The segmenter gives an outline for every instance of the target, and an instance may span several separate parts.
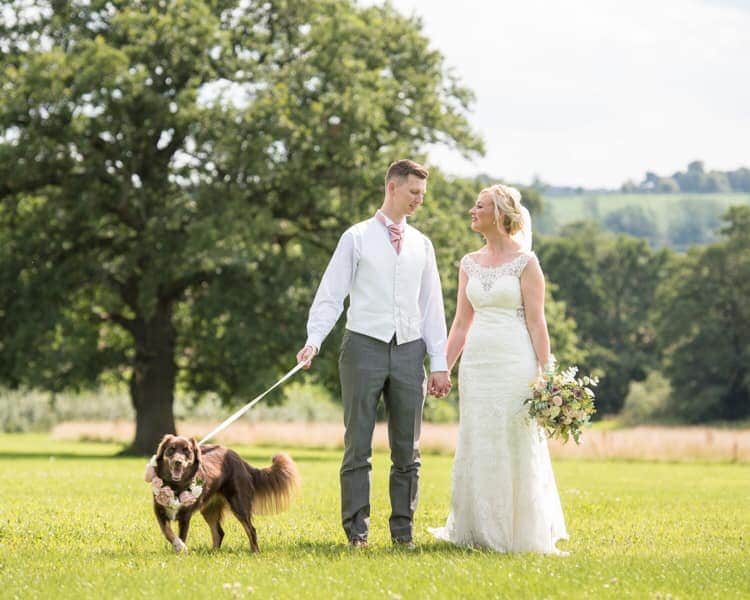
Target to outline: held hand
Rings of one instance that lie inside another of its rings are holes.
[[[441,372],[435,372],[431,373],[428,380],[427,389],[428,393],[433,396],[439,398],[443,397],[449,393],[452,387],[452,386],[448,372],[443,371]]]
[[[434,375],[435,374],[431,373],[428,378],[427,385],[427,394],[435,397],[436,393],[434,379]]]
[[[298,365],[301,362],[305,362],[304,369],[309,369],[313,358],[317,353],[314,347],[306,345],[298,352],[296,357]]]
[[[450,392],[452,389],[452,384],[449,372],[445,372],[444,377],[445,381],[443,389],[443,396],[447,396]]]

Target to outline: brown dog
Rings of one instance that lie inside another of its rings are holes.
[[[162,531],[177,553],[187,551],[186,541],[191,517],[196,510],[200,511],[210,527],[214,549],[220,547],[225,534],[221,526],[224,509],[229,508],[243,526],[248,536],[251,551],[258,551],[257,536],[252,521],[252,514],[274,514],[287,508],[295,491],[299,486],[299,475],[295,464],[289,456],[282,453],[273,457],[271,466],[263,469],[254,468],[232,450],[219,445],[198,446],[196,440],[167,434],[160,443],[156,455],[155,478],[151,481],[154,488],[154,511]],[[179,526],[179,537],[174,534],[169,521],[177,519]]]

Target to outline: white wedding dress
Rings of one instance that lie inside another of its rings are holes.
[[[445,527],[429,530],[438,538],[458,545],[492,549],[499,552],[534,552],[560,554],[555,545],[559,539],[568,539],[545,436],[536,425],[527,421],[528,408],[522,403],[529,394],[529,384],[537,375],[537,360],[525,322],[521,296],[520,275],[533,253],[529,251],[498,267],[481,267],[469,254],[462,259],[461,267],[468,276],[466,292],[475,312],[473,323],[468,333],[459,369],[460,425],[454,464],[451,510]]]

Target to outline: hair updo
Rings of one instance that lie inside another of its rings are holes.
[[[521,208],[521,194],[516,188],[501,184],[497,184],[481,190],[480,194],[487,194],[492,199],[496,222],[498,223],[498,227],[502,226],[506,233],[511,236],[520,231],[523,227],[523,216]]]

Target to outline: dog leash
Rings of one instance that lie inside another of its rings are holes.
[[[304,367],[306,361],[302,361],[289,371],[280,379],[264,392],[245,405],[233,414],[208,434],[200,440],[199,445],[203,445],[208,440],[223,430],[230,425],[244,414],[258,402],[273,390],[291,377]]]

